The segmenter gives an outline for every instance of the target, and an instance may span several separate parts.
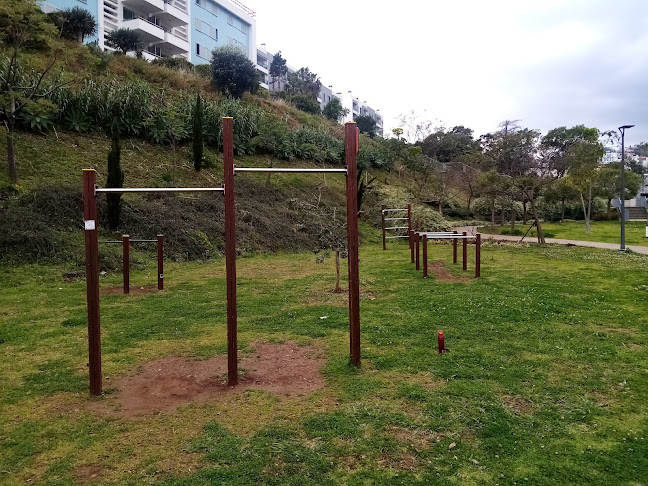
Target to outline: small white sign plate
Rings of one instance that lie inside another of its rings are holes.
[[[95,230],[96,228],[95,224],[95,220],[86,220],[84,221],[85,225],[85,229],[86,231],[91,230]]]

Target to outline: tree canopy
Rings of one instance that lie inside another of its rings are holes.
[[[258,74],[254,65],[240,50],[229,46],[225,46],[212,51],[212,58],[211,62],[212,72],[212,86],[221,93],[236,98],[241,98],[245,92],[250,92],[254,93],[258,90],[259,84]]]

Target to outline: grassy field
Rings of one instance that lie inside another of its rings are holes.
[[[115,393],[110,381],[155,358],[172,355],[203,359],[226,351],[224,263],[167,263],[163,293],[102,296],[103,363],[107,397],[88,398],[84,280],[64,281],[65,266],[0,267],[0,483],[5,484],[158,484],[350,484],[537,484],[648,485],[648,320],[646,312],[648,258],[583,248],[483,246],[482,279],[449,283],[421,277],[409,262],[406,244],[396,244],[384,253],[375,241],[361,248],[362,367],[358,371],[348,366],[348,324],[346,296],[329,292],[334,283],[333,259],[317,265],[313,254],[264,255],[239,259],[239,343],[243,357],[253,352],[253,343],[293,340],[323,349],[325,386],[309,395],[289,398],[254,390],[230,394],[213,401],[131,419],[106,416],[92,409]],[[156,275],[153,261],[140,255],[143,265],[132,273],[133,284],[153,283]],[[431,245],[430,259],[449,261],[450,246]],[[448,354],[436,353],[436,331],[444,329]],[[103,275],[102,286],[119,285],[120,275]]]
[[[585,233],[585,225],[583,221],[566,221],[562,223],[543,223],[542,228],[547,233],[551,233],[553,238],[588,241],[593,241],[620,244],[620,221],[595,221],[591,223],[591,232],[589,235]],[[637,221],[626,222],[626,244],[631,245],[648,246],[648,240],[645,236],[646,223]],[[498,233],[503,229],[510,230],[510,225],[482,228],[483,232],[494,233]],[[529,227],[527,226],[516,225],[516,229],[522,231],[523,235]],[[535,237],[537,232],[533,228],[527,237]]]

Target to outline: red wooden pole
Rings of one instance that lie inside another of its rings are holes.
[[[475,278],[480,278],[481,274],[481,234],[477,233],[476,236],[476,263]]]
[[[407,207],[408,213],[407,212],[408,224],[408,235],[412,234],[411,233],[412,228],[411,219],[411,204],[408,204],[408,209]],[[412,242],[411,237],[409,241],[410,248],[412,248]]]
[[[347,212],[348,265],[349,279],[349,311],[351,363],[359,367],[361,359],[360,336],[359,282],[358,213],[357,186],[357,153],[358,149],[357,126],[355,122],[347,122],[345,126],[345,155],[347,171],[346,180]]]
[[[428,244],[427,236],[428,235],[424,234],[422,240],[423,238],[423,277],[427,279],[428,273],[428,254],[427,256]]]
[[[386,244],[385,223],[385,212],[386,206],[382,204],[381,209],[381,216],[382,232],[382,236],[383,250],[386,250]]]
[[[457,239],[455,238],[453,238],[453,263],[456,264],[457,262]],[[457,234],[457,231],[453,231],[454,234]]]
[[[233,117],[222,117],[224,171],[225,205],[225,226],[227,306],[228,369],[228,386],[238,385],[237,352],[237,311],[236,288],[236,238],[235,234],[236,224],[234,182],[233,130]]]
[[[99,295],[99,273],[98,250],[97,214],[95,190],[96,182],[96,171],[92,169],[84,169],[83,175],[84,220],[85,236],[86,271],[87,301],[88,329],[90,394],[99,396],[102,392],[101,349],[100,322]]]
[[[164,262],[163,254],[164,239],[164,235],[158,234],[157,237],[157,253],[158,275],[158,290],[163,290],[164,284],[164,272],[163,268]]]
[[[415,263],[415,256],[414,235],[414,231],[410,229],[409,232],[410,249],[411,257],[411,263]]]
[[[420,248],[419,244],[420,240],[420,236],[418,232],[414,232],[415,252],[415,266],[416,270],[420,270]]]
[[[463,238],[463,270],[466,271],[467,269],[467,238]],[[467,236],[467,232],[463,232],[463,237]]]
[[[129,239],[129,235],[122,235],[123,251],[123,294],[129,294],[129,271],[130,267],[129,258],[130,243]]]

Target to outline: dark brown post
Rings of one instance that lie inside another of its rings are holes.
[[[453,263],[456,264],[457,262],[457,239],[455,238],[453,238]],[[457,234],[457,231],[453,231],[454,234]]]
[[[129,258],[130,243],[129,239],[129,235],[122,235],[123,251],[123,294],[129,294],[129,271],[130,267]]]
[[[411,234],[412,227],[411,222],[411,204],[408,204],[407,210],[408,210],[407,216],[408,220],[408,235]],[[412,242],[411,237],[409,241],[410,248],[412,248]]]
[[[414,235],[414,231],[410,229],[409,232],[410,251],[411,255],[411,263],[415,263],[415,256]]]
[[[423,277],[427,279],[428,273],[428,264],[427,260],[428,256],[427,253],[428,245],[427,247],[428,242],[426,233],[422,236],[423,242]]]
[[[96,171],[92,169],[84,169],[83,175],[84,220],[85,236],[86,270],[87,302],[88,328],[90,394],[99,396],[102,392],[101,349],[100,324],[99,291],[98,236],[97,231],[97,214],[95,190],[96,180]]]
[[[462,241],[463,241],[463,270],[466,271],[467,269],[467,237],[466,239],[467,234],[466,232],[462,232],[464,237]]]
[[[475,278],[480,278],[481,274],[481,234],[477,233],[476,236],[476,251],[475,274]]]
[[[357,164],[356,155],[358,151],[358,130],[355,122],[350,122],[345,124],[345,148],[347,172],[346,181],[347,209],[348,268],[349,272],[349,307],[351,363],[359,367],[361,358],[360,345],[359,287],[359,261],[358,238],[357,179]]]
[[[382,232],[382,236],[383,250],[386,250],[386,244],[385,223],[385,212],[386,206],[382,204],[381,209],[381,216]]]
[[[358,211],[357,190],[357,174],[358,130],[355,122],[347,122],[345,126],[345,155],[347,172],[346,179],[347,213],[347,234],[349,285],[349,303],[350,347],[351,361],[353,365],[359,366],[361,359],[360,334],[359,287]]]
[[[163,284],[164,272],[163,268],[164,262],[163,254],[164,239],[164,235],[158,234],[157,237],[157,252],[158,274],[158,290],[163,290],[164,282]]]
[[[414,232],[415,250],[415,266],[416,270],[420,270],[420,248],[419,244],[420,240],[420,236],[418,232]]]
[[[237,352],[237,312],[236,289],[236,238],[235,234],[236,224],[234,186],[233,128],[233,117],[223,117],[222,122],[224,169],[225,209],[225,226],[227,307],[228,368],[228,386],[238,385]]]

